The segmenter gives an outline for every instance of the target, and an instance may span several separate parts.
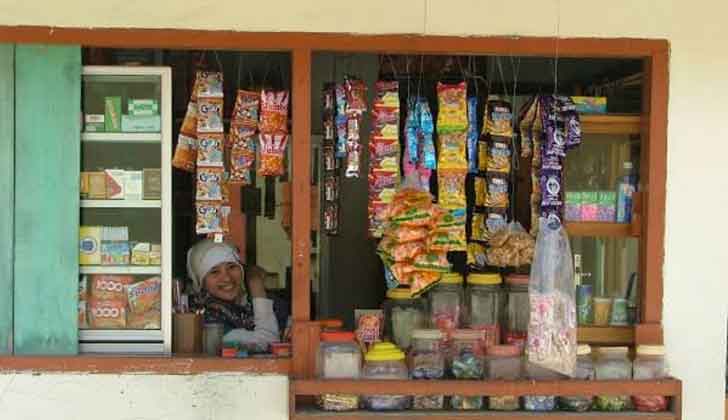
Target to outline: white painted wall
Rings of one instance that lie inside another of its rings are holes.
[[[24,373],[18,374],[0,375],[0,417],[4,420],[82,420],[86,419],[121,420],[203,420],[240,419],[283,420],[288,418],[288,380],[286,376],[270,375],[209,374],[205,375],[116,375],[48,374],[36,375]]]
[[[721,241],[728,233],[725,215],[728,211],[726,160],[728,153],[728,56],[726,52],[728,3],[724,0],[613,0],[606,2],[575,0],[547,0],[516,3],[493,0],[370,0],[353,4],[338,0],[247,2],[228,0],[199,0],[194,2],[173,0],[142,1],[132,0],[84,1],[0,0],[0,25],[54,25],[58,26],[229,29],[244,31],[292,31],[474,35],[532,35],[537,36],[666,38],[671,45],[669,122],[664,319],[666,345],[674,374],[685,381],[684,409],[687,420],[719,420],[723,415],[727,299],[728,291],[724,278],[727,248]],[[10,386],[7,376],[0,379],[6,392],[0,391],[0,412],[5,420],[6,407],[20,419],[29,408],[46,417],[62,415],[59,409],[71,404],[89,414],[66,418],[96,419],[98,412],[82,408],[84,403],[97,407],[125,407],[136,402],[129,395],[137,395],[150,410],[131,418],[170,418],[179,394],[192,399],[191,389],[206,383],[214,388],[217,401],[247,401],[239,406],[246,414],[272,399],[285,401],[284,379],[207,376],[146,378],[142,376],[102,377],[17,375]],[[248,418],[285,419],[285,409],[271,413],[244,417]],[[122,418],[116,409],[107,411],[114,418]],[[263,399],[253,398],[252,389]],[[119,390],[130,389],[126,397]],[[95,398],[99,391],[105,398]]]

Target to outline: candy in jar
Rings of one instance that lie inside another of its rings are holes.
[[[519,346],[511,344],[512,345],[494,345],[487,348],[486,359],[486,370],[485,377],[489,380],[517,380],[522,378],[522,351]],[[507,395],[503,396],[488,396],[488,407],[490,410],[503,411],[514,411],[520,408],[519,397],[514,395]]]
[[[442,350],[441,346],[443,335],[441,331],[436,329],[422,329],[413,331],[412,338],[412,348],[410,352],[410,370],[412,379],[419,380],[430,380],[443,378],[445,374],[445,356]],[[444,407],[444,395],[419,395],[413,397],[413,408],[425,410],[440,409]]]
[[[595,366],[595,376],[597,380],[627,380],[632,378],[632,363],[628,357],[628,347],[604,347],[599,349]],[[626,395],[596,395],[594,402],[594,409],[601,411],[624,411],[630,409],[630,397]]]
[[[591,351],[591,346],[584,344],[577,347],[577,361],[574,378],[578,380],[593,380],[595,377],[595,371]],[[565,411],[582,412],[589,411],[592,407],[593,401],[593,397],[589,396],[559,396],[559,408]]]
[[[467,305],[466,314],[470,328],[484,331],[485,338],[484,342],[485,350],[489,347],[500,343],[500,329],[501,307],[503,302],[501,285],[502,281],[500,274],[472,273],[467,276],[467,282],[468,286],[466,296]]]
[[[413,330],[424,328],[426,321],[426,299],[418,297],[413,297],[409,287],[399,287],[397,288],[389,289],[386,294],[386,299],[383,305],[385,312],[385,327],[384,332],[385,336],[390,337],[394,343],[402,349],[406,349],[410,347]]]
[[[506,317],[504,342],[507,344],[515,344],[523,348],[525,345],[527,335],[530,311],[530,306],[528,292],[528,285],[529,279],[528,275],[513,274],[506,277],[507,291]]]
[[[640,345],[637,348],[633,369],[634,373],[633,376],[635,380],[648,380],[663,379],[669,376],[667,364],[665,358],[665,350],[663,346],[656,346]],[[637,411],[650,412],[666,411],[668,407],[668,399],[666,396],[654,395],[636,395],[631,398]]]
[[[463,281],[463,277],[458,273],[445,273],[438,284],[430,292],[430,304],[431,326],[446,332],[450,332],[460,327],[464,298],[464,294],[462,285]]]
[[[404,380],[409,378],[408,370],[405,360],[405,355],[400,349],[390,342],[380,342],[374,344],[366,354],[362,377],[366,379],[389,380]],[[404,395],[364,395],[362,400],[366,408],[373,411],[400,410],[408,409],[411,404],[411,397]]]
[[[549,395],[545,396],[523,396],[523,406],[526,411],[552,411],[556,409],[557,397]],[[536,380],[557,380],[562,379],[565,377],[554,371],[547,369],[526,361],[525,364],[525,375],[527,379]]]
[[[484,361],[483,342],[484,332],[480,330],[456,330],[452,335],[451,372],[456,379],[482,379],[484,371]]]
[[[361,352],[352,332],[336,331],[338,332],[321,332],[317,367],[319,379],[359,379],[361,375]],[[319,404],[324,411],[343,411],[354,410],[358,408],[359,399],[357,395],[337,394],[324,394],[319,397]]]

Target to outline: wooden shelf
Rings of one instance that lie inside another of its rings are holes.
[[[632,114],[591,114],[587,115],[580,115],[581,129],[583,134],[598,134],[631,135],[638,135],[641,131],[641,116]]]
[[[613,413],[599,412],[576,413],[570,412],[536,412],[516,411],[512,412],[496,411],[462,411],[446,410],[426,411],[414,410],[387,412],[377,412],[360,410],[348,412],[328,412],[312,407],[298,409],[290,419],[303,420],[373,420],[379,418],[415,420],[445,420],[468,419],[493,419],[526,420],[546,419],[567,420],[593,419],[604,420],[673,420],[678,418],[673,412],[652,413],[630,412],[617,412]]]
[[[161,208],[161,200],[85,200],[85,199],[80,202],[81,208]]]
[[[579,326],[577,331],[577,342],[592,345],[631,345],[635,343],[635,331],[633,326]]]
[[[162,133],[124,133],[116,132],[112,133],[102,132],[83,132],[81,135],[81,140],[85,142],[125,143],[161,143],[162,139]]]
[[[611,237],[615,238],[638,237],[633,232],[631,224],[621,223],[599,222],[565,222],[567,233],[571,236]]]
[[[160,266],[136,266],[131,265],[127,266],[80,266],[80,274],[112,274],[141,275],[150,275],[161,274],[162,270]]]

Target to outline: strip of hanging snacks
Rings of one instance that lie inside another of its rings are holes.
[[[392,201],[396,190],[400,182],[400,162],[399,125],[400,117],[399,84],[395,81],[378,81],[375,85],[375,96],[372,114],[372,124],[369,142],[369,164],[368,183],[369,189],[368,202],[369,234],[373,237],[382,237],[385,218],[384,211]]]
[[[563,212],[563,181],[564,160],[566,153],[581,144],[581,129],[579,117],[571,98],[565,96],[543,95],[535,97],[528,101],[521,112],[522,118],[520,124],[522,157],[532,156],[531,233],[534,237],[538,233],[539,217],[545,217],[550,223],[561,224]]]
[[[343,105],[346,124],[345,147],[338,143],[337,156],[346,158],[345,173],[345,178],[359,178],[361,169],[361,149],[360,130],[363,113],[367,111],[366,96],[366,85],[362,80],[352,76],[346,76],[345,81],[342,87],[337,87],[337,102],[341,95],[340,90],[343,90]],[[340,122],[337,111],[337,131]],[[345,156],[341,156],[340,152],[345,150]],[[340,136],[339,143],[343,140]]]
[[[252,91],[238,90],[231,120],[228,139],[230,151],[230,173],[229,184],[250,185],[252,181],[252,170],[255,164],[256,152],[256,137],[258,126],[260,99],[260,94]]]
[[[481,135],[477,142],[477,152],[475,158],[470,157],[470,169],[473,173],[474,203],[471,222],[471,234],[468,246],[468,264],[476,270],[484,268],[486,264],[485,244],[491,239],[496,232],[506,227],[508,222],[507,218],[510,201],[511,146],[513,133],[512,124],[512,110],[510,102],[496,95],[489,95],[486,102],[483,118],[483,127]],[[473,109],[476,104],[472,97]],[[473,166],[478,169],[473,172]]]
[[[336,157],[335,151],[336,143],[336,119],[335,83],[326,83],[322,93],[323,140],[321,149],[323,166],[324,207],[323,219],[324,231],[329,235],[334,235],[338,233],[339,210],[340,204],[339,198],[340,188],[340,176],[338,172],[340,165],[340,161]]]
[[[289,140],[288,123],[289,91],[264,90],[261,91],[259,131],[260,129],[260,161],[258,169],[258,176],[283,176],[286,170],[285,161],[287,144]]]

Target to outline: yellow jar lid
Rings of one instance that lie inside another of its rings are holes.
[[[580,356],[587,355],[591,354],[591,346],[587,344],[579,344],[577,348],[577,355]]]
[[[500,274],[496,273],[477,273],[473,274],[469,274],[467,278],[467,284],[484,285],[496,285],[501,284],[503,280]]]
[[[440,283],[447,284],[462,284],[464,280],[462,274],[455,272],[447,272],[449,273],[444,273],[441,277]]]
[[[386,298],[396,300],[406,300],[413,299],[412,292],[411,294],[411,289],[407,288],[401,288],[397,288],[389,289],[386,293]]]
[[[404,360],[405,355],[395,344],[388,342],[381,342],[379,343],[375,343],[369,351],[365,355],[365,361],[397,361]]]
[[[638,345],[636,351],[637,355],[650,356],[665,356],[665,350],[664,346],[658,345]]]

